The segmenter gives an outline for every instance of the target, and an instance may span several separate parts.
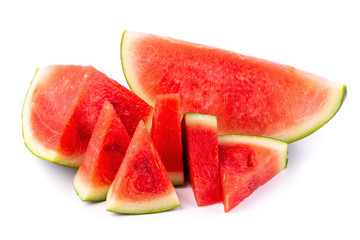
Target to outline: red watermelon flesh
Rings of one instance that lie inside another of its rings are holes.
[[[66,166],[78,167],[80,163],[89,141],[97,119],[105,100],[111,102],[128,132],[131,137],[138,122],[142,119],[148,124],[150,123],[153,109],[146,103],[130,91],[94,68],[90,66],[83,66],[61,65],[59,66],[51,66],[38,69],[32,82],[25,100],[22,117],[23,123],[23,135],[25,143],[30,150],[36,155],[47,160]]]
[[[219,148],[220,170],[220,174],[222,190],[222,201],[224,205],[225,212],[228,212],[235,207],[242,201],[249,196],[259,187],[267,182],[287,166],[287,144],[283,142],[269,138],[251,136],[231,135],[219,136]]]
[[[190,182],[190,184],[193,190],[196,202],[198,206],[206,206],[221,202],[221,191],[219,171],[218,144],[217,126],[216,117],[210,115],[194,113],[185,113],[183,120],[183,124],[184,154]]]
[[[182,153],[181,124],[182,115],[180,111],[180,98],[178,94],[169,94],[167,95],[161,95],[157,96],[152,122],[151,137],[165,167],[171,180],[174,185],[180,185],[184,184],[183,160]]]
[[[109,101],[105,101],[104,105],[100,113],[86,151],[82,161],[73,182],[74,188],[82,200],[87,201],[102,201],[106,199],[106,195],[111,184],[122,161],[131,139],[112,105]]]
[[[217,116],[219,134],[241,134],[273,137],[288,142],[292,142],[302,138],[314,132],[329,120],[338,110],[344,97],[345,85],[333,82],[315,75],[294,68],[289,66],[216,48],[149,34],[124,31],[121,47],[121,58],[125,76],[130,87],[135,93],[150,104],[154,105],[157,95],[161,94],[176,93],[180,94],[184,111],[204,113]]]
[[[159,155],[156,150],[149,134],[143,122],[141,120],[129,145],[125,156],[107,195],[106,209],[109,211],[130,214],[136,214],[158,212],[167,210],[178,207],[180,204],[177,195]]]

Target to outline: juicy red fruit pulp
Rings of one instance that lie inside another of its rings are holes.
[[[185,113],[183,124],[186,166],[187,166],[190,183],[193,190],[196,202],[198,206],[205,206],[221,202],[221,191],[219,173],[218,142],[216,122],[216,117],[202,114]],[[205,119],[201,119],[200,122],[195,122],[191,121],[191,118],[196,117],[194,118],[205,116]],[[207,121],[213,122],[208,126]]]
[[[279,159],[279,154],[266,147],[250,144],[220,144],[219,145],[220,171],[220,175],[222,187],[222,199],[226,213],[228,212],[253,193],[256,189],[264,184],[281,171]]]
[[[181,135],[181,122],[182,116],[180,108],[180,96],[177,94],[169,94],[165,95],[161,95],[157,96],[154,112],[151,131],[151,137],[171,180],[174,185],[181,185],[184,183],[183,162],[182,136]]]

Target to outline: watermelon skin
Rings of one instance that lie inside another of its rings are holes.
[[[50,66],[37,69],[26,96],[22,114],[23,132],[23,136],[25,144],[34,155],[49,161],[62,165],[72,167],[78,167],[85,152],[97,119],[104,102],[107,100],[112,103],[116,111],[128,132],[131,137],[139,120],[143,119],[149,126],[154,109],[130,91],[94,68],[90,66],[58,65],[56,66]]]
[[[183,120],[183,135],[184,157],[187,168],[190,184],[193,190],[196,202],[198,206],[207,206],[221,202],[221,190],[219,170],[218,145],[217,124],[216,117],[211,115],[194,113],[185,113]]]
[[[229,135],[221,135],[219,139],[220,174],[222,190],[222,200],[225,212],[228,212],[249,196],[259,187],[267,182],[281,171],[286,168],[287,162],[287,144],[277,140],[269,138],[253,136]]]
[[[83,159],[73,181],[73,186],[80,198],[84,201],[104,201],[106,197],[109,188],[119,168],[131,139],[112,105],[109,101],[105,101],[104,105],[100,113]]]
[[[129,145],[122,163],[108,192],[106,203],[106,210],[119,213],[128,214],[139,214],[160,212],[172,209],[180,206],[180,202],[165,168],[157,152],[151,139],[150,135],[142,121],[140,121]]]
[[[165,95],[161,95],[157,96],[153,117],[151,131],[151,137],[165,167],[171,180],[174,185],[180,185],[184,184],[183,157],[182,158],[183,151],[182,147],[181,126],[182,115],[180,108],[180,96],[177,94],[169,94]]]
[[[318,129],[334,116],[340,107],[344,97],[346,86],[289,66],[216,48],[150,34],[125,31],[123,35],[121,46],[121,53],[122,65],[126,79],[132,91],[153,106],[155,102],[155,97],[160,94],[179,93],[184,111],[204,113],[217,116],[219,134],[236,134],[266,136],[279,139],[289,143],[305,137]]]

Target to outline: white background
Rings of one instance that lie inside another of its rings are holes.
[[[355,1],[248,1],[163,1],[66,1],[0,1],[0,102],[1,106],[0,143],[1,152],[0,179],[0,239],[135,239],[139,238],[204,239],[208,238],[235,239],[327,239],[360,239],[360,209],[360,140],[359,116],[360,108],[360,7]],[[218,47],[283,63],[347,84],[348,90],[347,99],[335,117],[321,129],[304,139],[289,145],[289,163],[287,168],[229,213],[225,214],[221,204],[200,208],[196,206],[191,190],[188,186],[176,189],[182,204],[180,208],[165,213],[137,216],[120,215],[105,211],[105,203],[86,203],[81,201],[72,187],[72,179],[76,170],[56,165],[33,156],[23,143],[21,128],[21,113],[24,97],[37,67],[55,64],[69,64],[92,65],[112,78],[126,85],[121,66],[119,53],[121,36],[125,29],[153,33]]]

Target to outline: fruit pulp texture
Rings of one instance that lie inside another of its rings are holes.
[[[174,185],[180,185],[184,183],[183,160],[182,154],[183,154],[181,134],[181,122],[182,116],[180,110],[180,97],[176,94],[169,94],[165,95],[161,95],[157,96],[157,100],[155,106],[151,131],[151,137],[171,180]]]
[[[147,104],[134,94],[127,89],[94,68],[90,67],[68,66],[52,66],[47,76],[50,80],[43,83],[35,89],[32,101],[32,107],[31,124],[37,139],[45,145],[45,147],[58,151],[67,156],[80,155],[85,152],[97,119],[104,102],[107,100],[111,102],[131,137],[139,120],[149,117],[152,112],[152,107]]]
[[[222,199],[226,213],[228,212],[253,193],[256,189],[264,184],[272,178],[279,172],[281,171],[279,157],[279,153],[268,148],[261,146],[246,144],[234,144],[225,145],[219,144],[220,174],[222,189]]]
[[[106,101],[103,108],[100,113],[83,160],[78,170],[78,174],[85,178],[88,184],[93,187],[109,187],[111,184],[122,161],[131,139],[121,121],[117,115],[112,105],[107,101]]]
[[[339,86],[325,79],[289,66],[216,48],[148,34],[126,32],[123,47],[123,57],[125,73],[131,86],[134,86],[133,91],[140,95],[152,105],[155,101],[155,96],[168,93],[176,93],[180,94],[184,111],[204,113],[218,116],[218,134],[238,134],[262,136],[270,136],[290,142],[315,130],[311,129],[297,130],[296,127],[303,124],[305,129],[308,121],[315,115],[322,112],[332,99],[334,92]],[[296,136],[287,136],[289,131],[306,131],[302,133],[294,133]],[[142,66],[137,69],[133,66]],[[330,105],[330,109],[335,107]]]
[[[112,194],[122,199],[133,202],[139,202],[152,200],[165,195],[171,191],[175,191],[164,166],[161,161],[160,157],[156,151],[150,136],[143,122],[141,121],[131,141],[125,156],[116,176],[112,186]]]
[[[221,191],[219,171],[218,144],[218,138],[216,129],[201,125],[197,125],[193,126],[185,126],[186,150],[186,161],[190,183],[193,190],[196,202],[198,206],[205,206],[221,202]]]

